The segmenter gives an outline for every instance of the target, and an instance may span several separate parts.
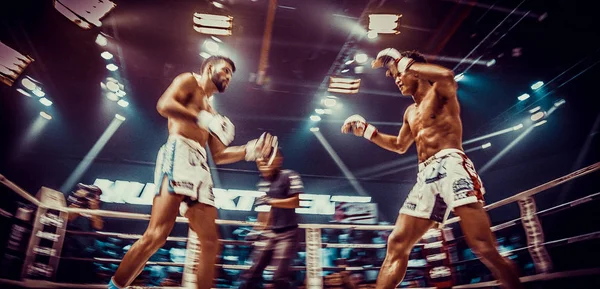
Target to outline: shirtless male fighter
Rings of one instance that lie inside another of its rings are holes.
[[[490,228],[490,220],[483,206],[484,189],[471,161],[466,156],[462,147],[462,128],[459,103],[457,97],[457,84],[452,71],[440,66],[427,63],[425,58],[416,52],[399,52],[395,49],[389,48],[381,51],[373,62],[373,68],[386,67],[387,75],[392,77],[403,95],[412,96],[414,103],[407,108],[404,114],[403,123],[398,135],[389,135],[380,132],[359,115],[349,116],[342,127],[342,132],[364,137],[382,148],[401,154],[405,153],[414,141],[416,143],[419,165],[419,170],[416,184],[409,194],[400,212],[393,231],[388,240],[387,254],[379,274],[376,289],[395,288],[404,278],[411,249],[434,224],[443,222],[451,209],[461,219],[460,224],[468,244],[501,283],[504,288],[522,288],[518,275],[512,263],[500,255],[496,248],[496,240]]]
[[[277,138],[265,133],[258,139],[252,140],[243,146],[226,147],[234,140],[234,126],[227,117],[217,114],[209,104],[209,98],[213,93],[225,91],[235,70],[235,65],[231,59],[220,56],[211,56],[203,62],[200,69],[201,75],[186,73],[178,75],[160,98],[157,105],[158,112],[168,119],[169,136],[167,142],[160,148],[157,159],[155,173],[156,196],[154,197],[151,215],[147,229],[141,238],[134,243],[123,259],[114,276],[108,284],[108,288],[120,288],[128,286],[140,273],[148,260],[157,250],[163,246],[175,223],[178,212],[189,219],[189,226],[198,236],[201,249],[198,266],[197,288],[211,288],[214,276],[214,265],[219,248],[218,231],[215,221],[217,216],[212,188],[213,184],[207,162],[207,154],[205,147],[207,142],[216,164],[225,164],[245,160],[254,162],[257,158],[267,156],[271,151],[271,145]]]

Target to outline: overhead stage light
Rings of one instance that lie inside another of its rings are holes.
[[[321,117],[317,115],[311,115],[310,117],[311,121],[317,122],[321,120]]]
[[[208,51],[208,52],[215,53],[219,51],[219,45],[215,42],[210,40],[206,40],[208,41],[205,41],[204,45]]]
[[[199,13],[194,13],[193,21],[195,30],[200,33],[206,34],[219,35],[232,35],[232,25],[233,17],[229,16],[218,15]]]
[[[212,1],[212,3],[215,7],[223,9],[225,6],[222,4],[216,1]]]
[[[4,83],[9,86],[10,86],[19,78],[21,74],[25,69],[33,60],[31,57],[25,56],[15,50],[4,44],[0,42],[0,82]]]
[[[83,29],[90,29],[94,25],[99,28],[102,24],[100,20],[106,16],[116,5],[112,2],[108,0],[99,1],[97,0],[55,0],[53,3],[56,10]]]
[[[555,108],[556,107],[558,107],[564,104],[565,103],[567,102],[563,99],[560,99],[558,100],[554,103]]]
[[[48,120],[51,120],[52,118],[52,116],[47,113],[42,111],[41,113],[40,111],[40,116]]]
[[[518,100],[521,101],[523,101],[531,97],[530,96],[530,95],[526,93],[523,94],[519,96],[518,95]]]
[[[329,107],[334,107],[336,105],[337,101],[335,99],[327,98],[322,101],[324,106]]]
[[[310,131],[313,132],[318,132],[319,130],[319,128],[317,127],[314,127],[310,128]]]
[[[368,31],[367,36],[369,39],[373,39],[377,38],[378,34],[377,31],[371,30],[372,31]]]
[[[325,113],[325,110],[323,109],[315,109],[315,111],[316,113],[321,115]]]
[[[455,75],[454,80],[458,82],[459,81],[463,79],[464,78],[464,74],[463,73],[459,73],[461,74]]]
[[[111,64],[106,65],[106,68],[110,71],[114,71],[118,70],[118,66],[115,66],[117,65],[111,63]]]
[[[127,119],[123,116],[119,114],[116,114],[115,117],[116,119],[122,121],[123,121]]]
[[[353,94],[358,93],[360,85],[361,79],[355,79],[335,77],[330,77],[330,82],[328,90],[330,92],[342,93],[349,94]]]
[[[540,110],[542,108],[539,106],[537,106],[529,110],[529,113],[534,113]]]
[[[31,94],[30,94],[24,90],[20,88],[15,89],[22,94],[28,96],[28,97],[32,97]]]
[[[489,142],[484,144],[480,147],[483,149],[485,149],[491,147],[491,143]]]
[[[540,121],[534,124],[535,128],[536,127],[540,126],[546,123],[547,121],[548,120],[543,120],[541,121]]]
[[[532,90],[536,90],[538,89],[544,85],[544,82],[540,81],[537,82],[532,85],[531,84],[531,88]]]
[[[544,111],[541,111],[537,112],[531,115],[530,119],[535,122],[536,121],[537,121],[545,117],[546,113]]]
[[[210,56],[211,58],[211,54],[205,52],[201,52],[200,55],[202,57],[205,59],[209,58]]]
[[[120,106],[122,107],[126,107],[130,104],[128,102],[122,99],[121,99],[116,103]]]
[[[109,60],[113,58],[113,56],[110,52],[106,51],[105,51],[101,53],[101,57],[107,60]]]
[[[41,103],[46,106],[50,106],[54,103],[48,99],[44,97],[43,97],[39,99],[40,103]]]
[[[399,21],[402,15],[389,14],[370,14],[369,17],[369,23],[368,30],[373,31],[379,34],[398,34],[400,25]]]
[[[114,101],[118,101],[119,99],[119,98],[116,94],[112,92],[108,92],[107,94],[106,92],[106,96],[109,100]]]
[[[107,38],[102,35],[103,34],[98,34],[96,39],[95,41],[98,45],[102,46],[106,46],[107,44]]]
[[[355,55],[355,59],[357,63],[361,64],[366,62],[368,59],[368,58],[367,54],[363,53],[359,53]]]
[[[36,89],[32,91],[35,95],[39,97],[43,97],[45,96],[45,92],[42,91],[40,87],[36,87]]]
[[[523,128],[523,124],[519,124],[515,126],[511,129],[513,129],[515,131],[520,129]]]
[[[487,68],[488,67],[489,67],[493,66],[496,62],[496,60],[494,59],[491,60],[486,63]]]
[[[34,91],[36,88],[36,84],[32,81],[28,78],[30,77],[26,77],[22,79],[21,84],[26,88],[32,91]]]

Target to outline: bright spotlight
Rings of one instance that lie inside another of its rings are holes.
[[[364,53],[358,53],[357,55],[356,53],[355,60],[358,61],[356,62],[361,64],[364,63],[368,60],[368,56]]]
[[[215,7],[220,8],[221,8],[221,9],[225,7],[224,5],[216,1],[212,1],[212,3]]]
[[[311,121],[317,122],[321,120],[321,117],[317,115],[311,115],[310,117]]]
[[[310,131],[313,132],[318,132],[319,130],[319,128],[317,127],[314,127],[310,128]]]
[[[44,97],[45,95],[45,93],[40,89],[42,88],[37,87],[36,89],[32,91],[33,93],[34,94],[39,97]]]
[[[112,101],[118,101],[119,99],[119,98],[116,94],[112,92],[108,92],[106,95],[107,98]]]
[[[119,91],[119,87],[118,83],[112,81],[108,81],[106,84],[106,88],[111,91],[114,92],[115,92]]]
[[[115,66],[117,65],[111,63],[111,64],[106,65],[106,68],[110,71],[114,71],[118,70],[118,66]]]
[[[464,74],[463,73],[459,73],[461,74],[455,75],[454,80],[458,82],[459,81],[463,79],[464,78]]]
[[[540,110],[541,108],[542,107],[539,106],[535,107],[529,110],[529,113],[534,113]]]
[[[98,45],[102,46],[106,46],[107,44],[107,38],[100,34],[99,33],[95,41]]]
[[[205,52],[201,52],[200,55],[202,57],[206,59],[210,57],[212,55],[210,54]]]
[[[541,119],[545,116],[545,112],[541,111],[538,112],[531,115],[530,119],[535,122],[536,121],[540,120]]]
[[[15,89],[22,94],[26,96],[31,97],[31,94],[30,94],[24,90],[20,88]]]
[[[325,110],[323,109],[315,109],[315,112],[320,115],[325,114]]]
[[[323,100],[323,104],[327,107],[334,107],[336,105],[337,101],[334,99],[328,98]]]
[[[531,84],[531,88],[532,90],[536,90],[538,89],[544,85],[544,82],[540,81],[537,82],[532,85]]]
[[[51,120],[52,118],[52,116],[47,113],[42,111],[41,113],[40,111],[40,116],[48,120]]]
[[[116,103],[122,107],[126,107],[130,104],[128,102],[122,99],[120,100]]]
[[[211,38],[215,41],[219,43],[222,43],[222,40],[215,36],[211,36]]]
[[[353,60],[349,60],[345,62],[345,65],[349,65],[353,63],[355,61]]]
[[[362,74],[364,70],[364,66],[358,66],[354,68],[354,73],[357,74]]]
[[[486,63],[487,68],[488,67],[489,67],[493,66],[496,62],[496,60],[494,59],[491,60]]]
[[[50,106],[54,103],[48,99],[44,97],[43,97],[39,99],[40,103],[41,103],[46,106]]]
[[[565,103],[567,102],[563,99],[560,99],[558,100],[554,103],[555,108],[556,107],[558,107],[564,104]]]
[[[535,127],[540,126],[546,123],[548,121],[546,120],[542,120],[542,121],[535,123],[534,127],[535,125]]]
[[[124,97],[126,94],[126,92],[122,90],[118,90],[118,91],[114,93],[119,97]]]
[[[219,48],[219,46],[216,42],[209,40],[207,40],[204,45],[208,51],[209,52],[214,53],[218,52]]]
[[[109,60],[113,58],[113,56],[110,52],[106,51],[105,51],[101,53],[101,57],[107,60]]]
[[[511,129],[513,129],[515,131],[520,129],[523,128],[523,124],[519,124],[515,126]]]
[[[485,149],[491,147],[491,143],[489,142],[484,144],[480,147],[483,149]]]
[[[521,101],[523,101],[531,97],[530,96],[530,95],[526,93],[523,94],[519,96],[518,95],[518,100]]]
[[[116,114],[115,117],[116,119],[121,121],[125,121],[126,119],[125,117],[119,114]]]
[[[370,39],[374,39],[377,38],[378,34],[377,31],[372,30],[367,33],[367,37]]]
[[[37,87],[35,83],[30,80],[30,79],[26,77],[24,78],[23,78],[21,82],[24,87],[32,91],[34,91],[36,88]]]
[[[328,108],[326,109],[324,109],[324,114],[330,115],[331,113],[332,115],[332,110]],[[341,104],[340,105],[341,107]]]
[[[346,73],[350,70],[348,69],[344,69],[340,72],[342,73]]]

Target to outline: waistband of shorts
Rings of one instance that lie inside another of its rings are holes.
[[[465,153],[461,150],[454,148],[447,148],[449,149],[445,149],[441,150],[426,160],[420,163],[419,162],[418,168],[419,166],[419,172],[426,168],[427,166],[435,160],[443,157],[450,154],[455,153],[463,154]]]
[[[176,134],[172,134],[168,136],[168,141],[176,140],[180,140],[185,142],[187,144],[196,149],[200,150],[204,153],[206,154],[206,150],[205,149],[200,143],[196,141],[185,137],[181,135]]]

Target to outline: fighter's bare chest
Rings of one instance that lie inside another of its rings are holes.
[[[408,110],[407,120],[410,126],[412,131],[417,131],[436,122],[437,118],[438,118],[442,111],[443,105],[440,105],[436,99],[425,99],[418,105],[411,105]]]

